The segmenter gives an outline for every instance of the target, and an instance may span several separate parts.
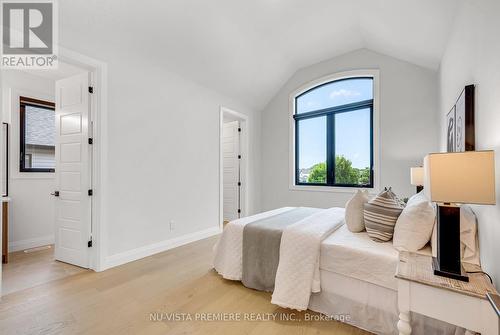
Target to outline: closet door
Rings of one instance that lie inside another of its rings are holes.
[[[239,218],[240,200],[240,161],[239,157],[240,153],[239,122],[237,121],[225,123],[223,126],[223,203],[223,220],[230,221]]]
[[[55,245],[55,259],[85,268],[89,268],[89,253],[88,242],[91,236],[91,197],[89,192],[91,185],[89,138],[89,73],[79,75],[56,81],[56,191],[54,192],[56,204],[55,223],[56,228]]]

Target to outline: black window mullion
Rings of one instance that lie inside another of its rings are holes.
[[[335,125],[335,115],[330,113],[327,117],[327,163],[326,161],[327,169],[327,179],[326,181],[327,185],[332,186],[335,182],[335,158],[334,154],[335,148],[335,137],[334,133]]]
[[[349,112],[362,109],[369,108],[373,105],[373,99],[369,99],[371,100],[367,100],[355,103],[327,108],[319,110],[298,114],[294,114],[293,117],[295,119],[307,119],[327,115],[331,114],[335,114],[345,112]]]
[[[373,150],[374,146],[374,142],[373,119],[373,104],[370,108],[370,187],[374,187],[374,154]]]
[[[20,172],[23,172],[25,169],[25,130],[26,126],[25,121],[25,105],[21,103],[20,108],[20,158]]]
[[[295,120],[295,181],[296,185],[300,185],[300,176],[299,157],[300,152],[299,147],[299,120]]]

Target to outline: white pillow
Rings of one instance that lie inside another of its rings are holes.
[[[424,201],[426,201],[430,202],[430,201],[422,190],[416,194],[410,197],[407,203],[407,206],[412,204],[417,203]]]
[[[346,223],[349,230],[356,233],[361,232],[365,230],[364,217],[364,204],[368,202],[369,199],[367,190],[363,191],[357,190],[353,197],[346,203],[345,218]]]
[[[461,246],[462,250],[461,251],[462,261],[469,263],[475,264],[480,266],[479,244],[478,240],[477,231],[477,219],[475,214],[471,207],[467,205],[462,205],[460,209],[460,224],[461,228],[460,230]]]
[[[393,241],[394,247],[403,249],[408,251],[415,252],[424,247],[430,240],[434,227],[436,214],[433,205],[425,196],[422,191],[416,195],[410,198],[407,205],[402,212],[397,221],[394,232]]]

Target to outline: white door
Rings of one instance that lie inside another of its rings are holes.
[[[223,128],[223,134],[222,138],[223,144],[223,217],[225,221],[230,221],[239,218],[240,200],[240,158],[239,160],[240,150],[239,123],[237,120],[232,122],[224,123]]]
[[[89,252],[88,243],[91,233],[91,197],[88,192],[91,188],[89,137],[89,74],[85,73],[57,81],[56,88],[56,190],[60,194],[55,197],[56,204],[55,223],[56,227],[55,244],[55,259],[85,268],[89,268]]]

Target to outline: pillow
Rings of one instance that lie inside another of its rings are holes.
[[[477,233],[477,219],[475,214],[471,207],[467,205],[462,205],[460,209],[460,227],[461,251],[462,261],[480,266],[479,243]]]
[[[345,221],[347,226],[350,231],[356,233],[361,232],[365,230],[364,217],[363,211],[364,209],[364,204],[368,202],[368,191],[364,191],[358,190],[350,200],[346,204],[345,217]]]
[[[386,242],[392,240],[395,225],[397,220],[403,209],[403,205],[390,188],[386,189],[379,194],[373,199],[364,205],[364,218],[366,230],[371,239],[377,242]]]
[[[433,205],[425,196],[422,191],[418,193],[418,194],[409,199],[407,206],[403,210],[396,223],[394,231],[393,243],[394,247],[404,249],[408,251],[415,252],[424,247],[430,240],[435,222],[436,214]]]
[[[410,197],[407,203],[407,205],[411,205],[409,204],[425,201],[430,201],[425,194],[423,190]]]

